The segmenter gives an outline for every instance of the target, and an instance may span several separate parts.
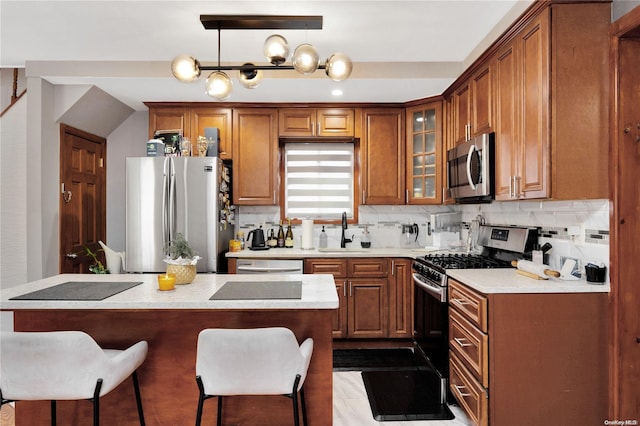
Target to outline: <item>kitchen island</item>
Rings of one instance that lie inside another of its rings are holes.
[[[146,425],[187,425],[195,422],[198,391],[195,379],[196,346],[198,333],[203,329],[212,327],[239,328],[282,326],[290,328],[301,343],[307,337],[314,338],[314,350],[305,386],[309,425],[332,425],[332,313],[339,305],[332,275],[282,275],[254,276],[199,274],[191,284],[178,286],[172,291],[158,291],[156,274],[88,275],[65,274],[47,278],[3,290],[0,301],[0,310],[13,312],[15,331],[81,330],[90,334],[104,348],[123,348],[143,339],[149,343],[148,357],[138,370]],[[280,396],[243,397],[226,398],[223,407],[225,424],[281,425],[291,423],[291,400]],[[101,282],[135,281],[142,283],[101,301],[57,300],[10,300],[15,297],[70,281]],[[227,283],[241,285],[243,281],[302,281],[300,299],[264,299],[208,300]],[[100,400],[102,423],[115,425],[137,425],[138,421],[132,386],[130,379]],[[49,420],[49,404],[45,402],[23,402],[16,405],[16,425],[48,424]],[[66,424],[90,424],[92,407],[88,402],[61,401],[58,405],[58,422]],[[215,401],[205,403],[204,422],[213,423],[215,416]]]

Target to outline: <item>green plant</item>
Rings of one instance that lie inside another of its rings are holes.
[[[89,247],[85,246],[86,254],[88,257],[92,258],[94,262],[89,268],[90,271],[96,274],[107,274],[110,272],[98,258],[96,253],[92,251]],[[101,248],[97,251],[103,251]]]
[[[183,234],[178,233],[173,240],[167,242],[164,247],[165,253],[172,259],[177,259],[181,257],[187,259],[193,258],[195,254],[194,250],[190,247],[188,243]]]

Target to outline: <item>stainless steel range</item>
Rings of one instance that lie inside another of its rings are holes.
[[[511,259],[522,259],[525,252],[530,251],[537,240],[537,232],[535,228],[529,228],[508,226],[480,225],[477,244],[480,249],[476,252],[465,252],[467,253],[445,251],[428,254],[415,259],[412,265],[414,284],[425,291],[442,303],[447,303],[447,282],[446,269],[473,269],[506,268],[511,267]]]
[[[412,264],[414,287],[414,340],[416,346],[441,375],[444,396],[446,394],[448,375],[448,285],[447,270],[456,269],[472,269],[505,268],[511,267],[511,260],[522,259],[525,253],[531,251],[537,242],[537,229],[509,226],[479,225],[476,250],[469,252],[440,251],[416,258]]]

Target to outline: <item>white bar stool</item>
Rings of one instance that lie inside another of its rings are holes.
[[[217,425],[222,426],[222,396],[245,395],[281,395],[291,398],[293,402],[294,425],[299,426],[298,395],[299,391],[302,408],[303,424],[307,426],[307,420],[303,386],[309,366],[313,350],[313,339],[308,338],[299,346],[293,331],[286,328],[273,327],[249,329],[205,329],[200,332],[197,345],[196,380],[200,392],[197,413],[196,426],[201,424],[204,399],[218,397]]]
[[[56,425],[56,400],[80,400],[87,399],[93,403],[93,425],[99,426],[99,398],[109,393],[131,375],[133,381],[140,424],[145,424],[136,370],[146,358],[148,347],[147,341],[138,342],[125,350],[103,349],[86,333],[79,331],[55,331],[53,332],[1,332],[0,337],[0,405],[10,402],[25,400],[51,400],[51,424]]]

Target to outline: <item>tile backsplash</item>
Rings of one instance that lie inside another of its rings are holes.
[[[496,202],[485,204],[441,206],[359,206],[359,225],[349,225],[346,237],[354,237],[351,247],[359,247],[360,238],[366,225],[370,233],[372,248],[415,248],[433,245],[433,237],[427,234],[427,224],[430,214],[456,211],[461,213],[460,240],[466,241],[469,223],[480,213],[487,224],[538,227],[541,245],[548,241],[553,247],[550,253],[550,267],[560,269],[560,256],[576,258],[584,264],[590,262],[609,266],[609,201],[605,199],[593,200]],[[274,206],[240,206],[239,211],[237,229],[245,231],[245,235],[252,229],[263,226],[268,234],[268,230],[272,228],[277,229],[280,215],[279,208]],[[341,226],[325,225],[329,247],[340,247]],[[402,232],[402,224],[417,224],[419,231],[416,239],[415,234],[410,234],[408,239]],[[300,246],[300,226],[294,226],[295,246]],[[314,228],[314,246],[317,246],[318,238],[322,225],[316,224]]]

